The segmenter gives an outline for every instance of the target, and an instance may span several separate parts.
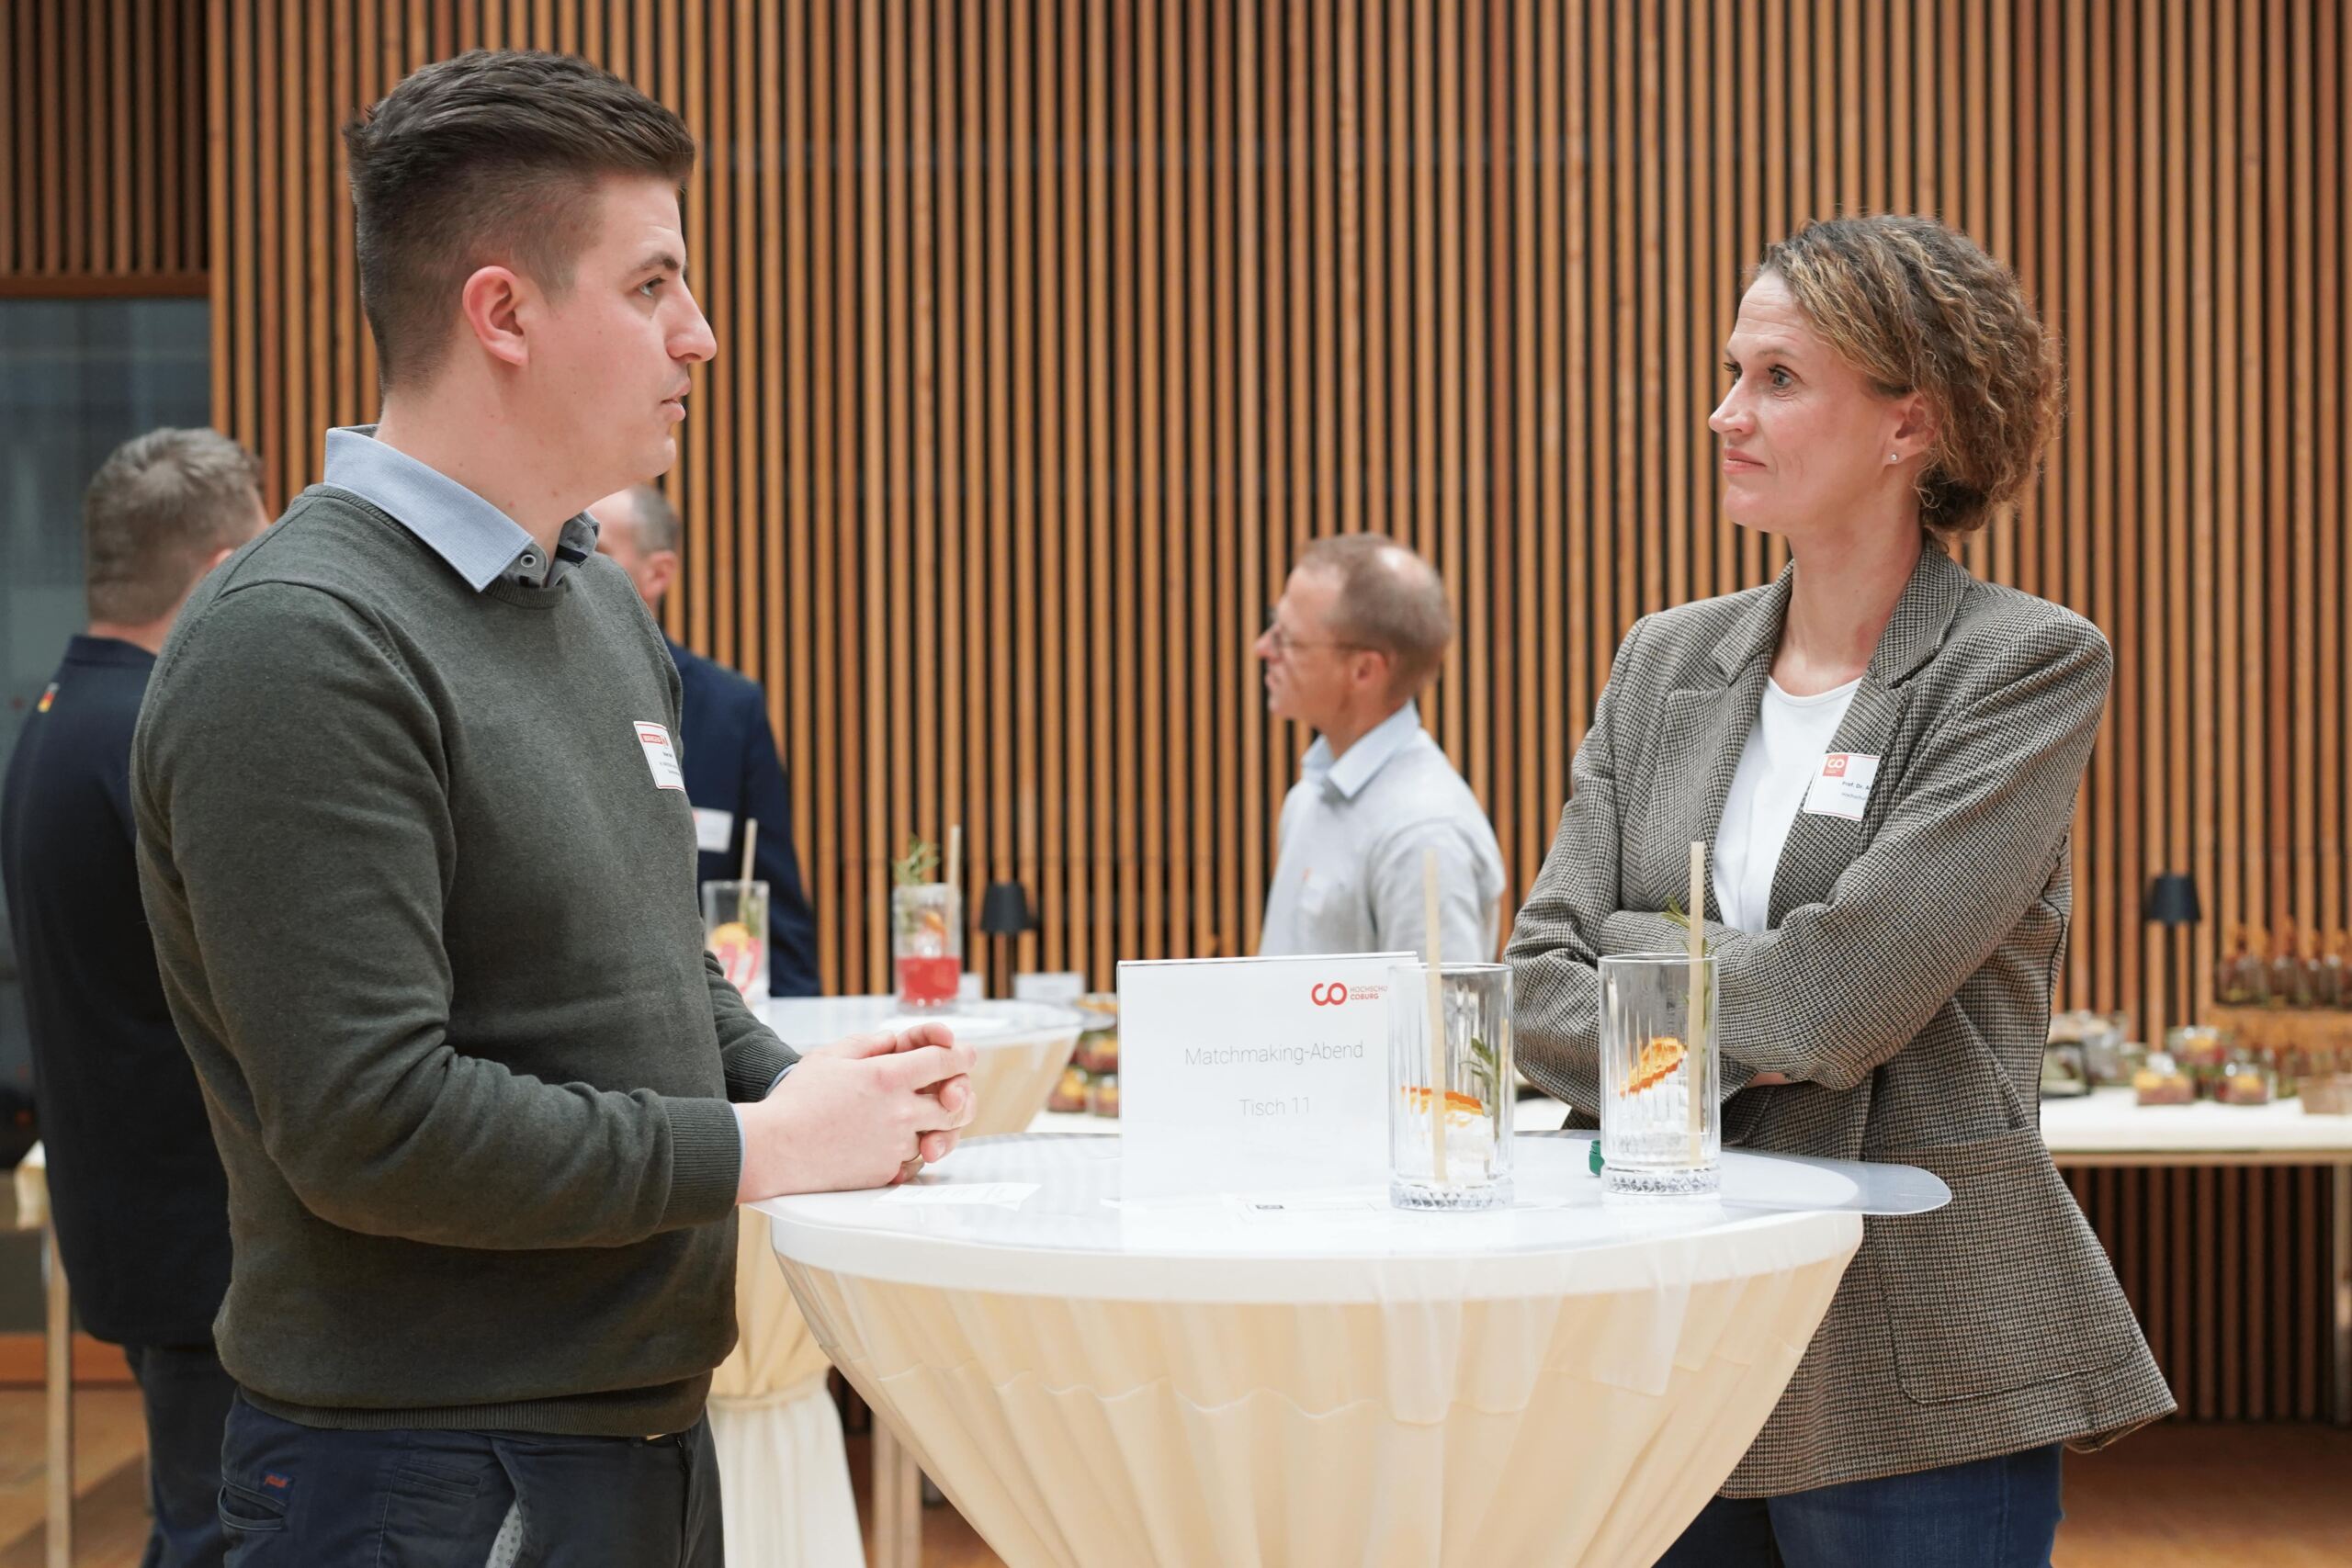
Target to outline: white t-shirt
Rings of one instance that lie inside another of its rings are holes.
[[[1768,929],[1771,891],[1778,863],[1798,812],[1860,682],[1860,678],[1815,696],[1792,697],[1770,679],[1727,795],[1713,848],[1713,888],[1725,924],[1753,935]]]

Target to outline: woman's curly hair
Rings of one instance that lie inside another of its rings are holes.
[[[1983,527],[1995,508],[2015,502],[2031,481],[2060,418],[2064,392],[2053,340],[2043,329],[2012,271],[1969,239],[1932,219],[1895,214],[1817,220],[1769,248],[1754,273],[1779,276],[1820,334],[1888,397],[1922,392],[1938,413],[1938,433],[1917,481],[1924,526],[1947,538]]]

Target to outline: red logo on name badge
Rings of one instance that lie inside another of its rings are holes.
[[[1313,1005],[1337,1007],[1344,1004],[1348,998],[1348,987],[1345,982],[1314,985],[1310,989],[1310,999]]]
[[[1830,778],[1842,778],[1846,775],[1849,761],[1849,754],[1838,753],[1825,755],[1823,776]]]

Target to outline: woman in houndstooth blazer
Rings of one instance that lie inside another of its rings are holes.
[[[2071,905],[2069,826],[2109,686],[2112,655],[2098,629],[2062,607],[1973,579],[1944,549],[2028,484],[2058,416],[2053,354],[2012,275],[1966,239],[1926,219],[1879,217],[1815,223],[1766,253],[1726,344],[1728,389],[1710,424],[1723,441],[1726,511],[1736,523],[1784,537],[1792,563],[1770,586],[1644,617],[1626,637],[1573,770],[1571,800],[1511,938],[1521,1061],[1534,1082],[1576,1107],[1597,1105],[1597,960],[1604,954],[1679,950],[1685,935],[1660,912],[1687,879],[1690,841],[1714,842],[1707,934],[1721,960],[1725,1143],[1807,1155],[1911,1162],[1944,1178],[1954,1201],[1930,1216],[1875,1220],[1789,1387],[1747,1456],[1665,1560],[1668,1564],[2047,1563],[2058,1519],[2060,1446],[2098,1447],[2174,1404],[2104,1255],[2055,1170],[2038,1131],[2038,1074]],[[1824,771],[1849,781],[1843,792],[1809,788]]]

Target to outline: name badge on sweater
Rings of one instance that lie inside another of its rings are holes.
[[[725,852],[730,846],[735,815],[728,811],[699,807],[693,810],[698,852]]]
[[[670,734],[664,726],[639,720],[634,727],[657,787],[683,791],[684,787],[681,770]]]
[[[1810,784],[1803,807],[1809,814],[1832,816],[1858,821],[1864,818],[1872,784],[1882,761],[1876,754],[1824,753],[1820,769]]]

